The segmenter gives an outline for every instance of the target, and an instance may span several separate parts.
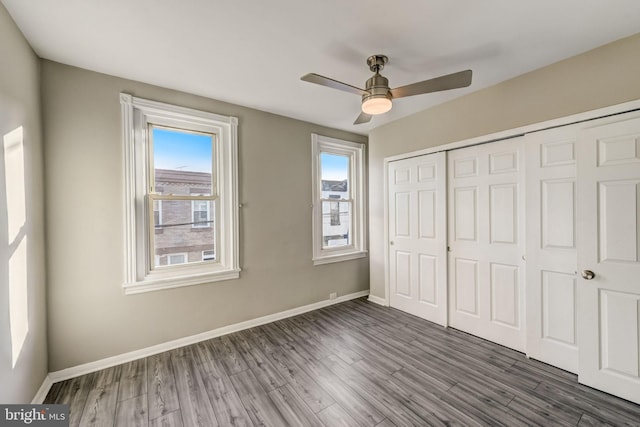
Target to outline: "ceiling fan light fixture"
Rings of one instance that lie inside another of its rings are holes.
[[[362,111],[367,114],[374,115],[382,114],[388,112],[392,107],[392,101],[385,95],[374,95],[364,100],[362,104]]]
[[[368,123],[374,115],[384,114],[392,108],[392,100],[405,97],[468,87],[472,80],[472,70],[466,70],[437,77],[395,88],[390,88],[388,79],[379,73],[389,61],[387,56],[378,54],[370,56],[367,60],[368,67],[374,74],[366,82],[364,89],[341,82],[331,78],[312,73],[302,76],[301,80],[362,96],[361,108],[362,112],[354,122],[354,125]]]

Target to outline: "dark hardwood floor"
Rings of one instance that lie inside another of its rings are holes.
[[[406,425],[461,426],[640,426],[640,406],[578,384],[576,376],[540,362],[526,359],[522,354],[456,330],[443,328],[396,310],[383,307],[358,299],[269,324],[199,343],[54,384],[44,402],[70,404],[71,426],[300,426],[402,426]]]

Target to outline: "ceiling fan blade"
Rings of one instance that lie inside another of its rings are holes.
[[[427,80],[392,89],[390,91],[393,98],[398,98],[422,94],[466,87],[470,85],[472,80],[472,69],[450,74]]]
[[[361,89],[333,79],[313,73],[309,73],[301,77],[301,80],[308,82],[313,83],[332,88],[351,93],[358,95],[364,95],[368,93]]]
[[[367,123],[371,120],[372,116],[372,115],[362,112],[361,113],[358,117],[354,122],[354,125],[363,124],[363,123]]]

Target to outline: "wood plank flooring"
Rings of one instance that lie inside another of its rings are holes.
[[[526,359],[523,354],[452,329],[446,329],[402,312],[357,299],[294,317],[167,352],[54,384],[44,403],[70,404],[70,426],[331,426],[531,426],[640,426],[640,406],[578,384],[576,376],[537,361]]]

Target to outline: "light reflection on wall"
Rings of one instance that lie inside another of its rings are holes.
[[[26,217],[25,188],[25,174],[23,136],[23,128],[20,127],[4,135],[4,163],[6,190],[6,195],[9,260],[8,259],[9,283],[9,302],[12,356],[12,366],[15,367],[29,330],[28,319],[27,252]]]

